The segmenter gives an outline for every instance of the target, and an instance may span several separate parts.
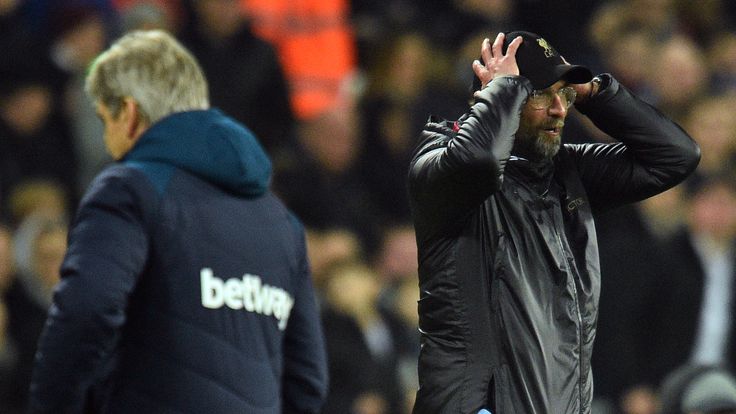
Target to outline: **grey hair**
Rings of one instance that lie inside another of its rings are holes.
[[[193,110],[209,109],[208,85],[201,68],[194,56],[171,35],[161,29],[147,31],[133,31],[120,38],[94,60],[86,77],[85,88],[92,102],[104,104],[115,117],[119,114],[124,98],[131,97],[138,103],[141,115],[149,125],[172,113]]]

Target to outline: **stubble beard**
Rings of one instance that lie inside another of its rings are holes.
[[[562,128],[556,137],[549,138],[543,130],[532,129],[526,128],[520,125],[519,129],[516,134],[512,153],[518,156],[534,161],[539,161],[553,158],[558,152],[561,146]]]

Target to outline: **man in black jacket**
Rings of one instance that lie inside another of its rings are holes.
[[[495,414],[590,413],[593,388],[590,364],[597,314],[600,280],[598,253],[593,219],[599,212],[652,196],[681,182],[698,165],[700,149],[680,127],[634,96],[607,73],[594,78],[587,68],[568,64],[543,38],[528,32],[515,32],[482,42],[482,60],[472,64],[481,85],[470,110],[456,122],[429,119],[410,165],[409,186],[418,247],[421,294],[419,307],[422,348],[419,364],[420,385],[414,413],[476,413],[485,407]],[[568,109],[573,104],[602,130],[621,142],[609,144],[561,144],[561,135]]]

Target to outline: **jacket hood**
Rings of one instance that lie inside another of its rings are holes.
[[[190,111],[172,114],[155,123],[146,131],[128,154],[124,157],[122,161],[154,162],[166,164],[182,169],[226,190],[245,196],[256,196],[264,193],[268,188],[272,172],[270,160],[252,132],[243,125],[226,116],[217,109]]]

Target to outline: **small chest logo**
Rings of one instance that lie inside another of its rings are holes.
[[[570,212],[571,213],[579,207],[585,203],[585,201],[582,197],[580,197],[570,200],[568,200],[566,207],[569,213]]]
[[[537,39],[537,41],[540,47],[542,47],[545,51],[544,53],[547,58],[550,58],[555,55],[555,54],[554,50],[545,39],[541,38]]]

